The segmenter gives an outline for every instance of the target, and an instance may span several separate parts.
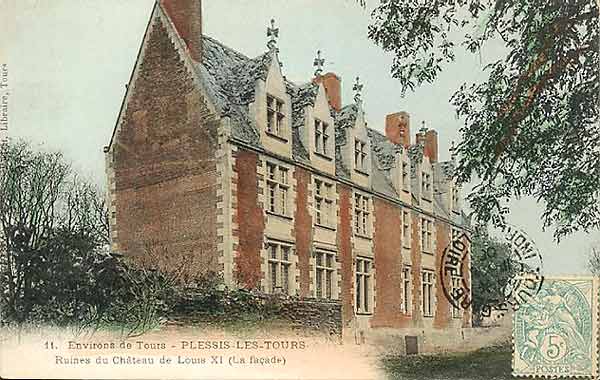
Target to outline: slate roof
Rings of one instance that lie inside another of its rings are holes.
[[[233,137],[256,147],[261,147],[260,134],[249,114],[248,104],[254,101],[255,87],[257,79],[265,80],[274,55],[269,52],[262,54],[255,58],[250,58],[224,45],[215,39],[203,36],[203,63],[196,65],[207,92],[221,116],[230,116]],[[403,152],[404,147],[391,143],[382,133],[367,127],[367,133],[371,143],[371,156],[372,168],[371,175],[373,189],[380,193],[396,198],[398,196],[391,181],[390,171],[394,167],[396,154]],[[300,135],[305,118],[305,108],[309,105],[314,106],[318,91],[318,85],[312,82],[298,85],[286,80],[286,88],[292,99],[292,143],[293,159],[297,161],[308,162],[309,154]],[[350,179],[350,170],[344,163],[342,157],[342,146],[347,144],[347,128],[355,126],[360,108],[355,104],[345,105],[339,112],[331,109],[335,124],[335,153],[336,177]],[[415,144],[408,147],[407,151],[411,162],[411,175],[416,169],[416,164],[423,160],[423,145]],[[465,217],[450,215],[437,200],[434,204],[434,212],[461,223]],[[449,161],[441,163],[442,171],[447,178],[451,177],[454,163]],[[413,196],[413,204],[418,204],[417,199]]]
[[[254,145],[260,145],[260,135],[249,117],[248,104],[254,100],[254,87],[257,79],[265,80],[272,57],[268,52],[252,59],[226,46],[211,37],[203,36],[203,63],[198,65],[198,69],[201,73],[201,77],[207,85],[207,90],[222,116],[230,116],[232,123],[232,134],[241,140]]]
[[[371,128],[367,128],[367,133],[370,138],[372,150],[374,154],[373,157],[378,158],[379,168],[383,170],[388,170],[395,166],[396,154],[402,153],[404,148],[402,146],[391,143],[388,138],[381,133]]]

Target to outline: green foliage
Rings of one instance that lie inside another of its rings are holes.
[[[60,153],[34,150],[28,142],[18,141],[5,145],[0,153],[0,241],[2,245],[0,252],[0,305],[2,322],[68,324],[99,327],[107,323],[118,324],[133,333],[146,330],[157,323],[169,311],[173,282],[168,276],[133,266],[104,252],[104,245],[108,243],[108,216],[102,192],[76,175]]]
[[[510,278],[515,274],[515,270],[510,264],[510,246],[506,243],[492,237],[484,230],[478,230],[472,238],[471,253],[472,296],[473,300],[472,306],[475,321],[477,322],[481,316],[482,311],[485,306],[492,306],[498,304],[504,300],[504,290]]]
[[[455,177],[463,183],[477,177],[478,183],[467,198],[477,220],[483,224],[490,221],[499,225],[508,211],[503,202],[512,197],[532,196],[545,205],[544,227],[555,226],[555,239],[578,230],[588,231],[600,227],[600,168],[599,87],[598,68],[600,64],[598,2],[591,0],[534,0],[528,1],[506,0],[382,0],[372,13],[373,21],[369,29],[369,37],[386,51],[392,52],[395,56],[391,70],[393,76],[399,80],[404,91],[434,80],[446,65],[455,60],[455,50],[460,47],[478,55],[485,43],[504,44],[504,57],[488,64],[485,69],[489,74],[487,81],[478,84],[462,85],[450,100],[465,123],[461,129],[462,141],[456,149],[460,160]]]

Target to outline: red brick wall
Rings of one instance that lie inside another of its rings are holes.
[[[297,166],[294,173],[296,181],[296,201],[295,222],[294,229],[296,241],[296,250],[298,257],[298,264],[300,275],[299,281],[301,297],[310,297],[310,275],[311,269],[310,264],[310,260],[312,240],[312,218],[309,212],[308,202],[309,192],[308,188],[311,181],[311,176],[309,172]]]
[[[258,182],[257,167],[259,159],[257,153],[239,148],[235,155],[235,169],[238,178],[236,190],[237,200],[237,223],[240,231],[233,231],[238,234],[239,242],[234,258],[234,276],[239,285],[248,289],[258,288],[262,277],[261,268],[261,257],[260,253],[263,246],[264,223],[263,210],[258,201]]]
[[[339,254],[341,265],[341,287],[342,317],[343,325],[346,325],[352,321],[354,314],[354,295],[353,291],[354,277],[353,270],[352,233],[352,217],[351,208],[352,190],[346,186],[337,184],[339,203],[339,215],[337,235]]]
[[[413,281],[412,282],[413,287],[412,292],[412,304],[413,308],[412,313],[412,317],[413,323],[417,323],[422,319],[421,304],[421,291],[422,287],[421,268],[421,250],[420,227],[419,228],[420,219],[417,213],[411,213],[411,231],[412,235],[411,242],[411,249],[410,247],[412,265],[411,268]]]
[[[442,267],[442,262],[443,252],[449,243],[450,226],[445,222],[437,220],[435,222],[436,240],[436,247],[435,268],[437,269],[436,274],[436,299],[437,299],[435,316],[433,326],[438,329],[442,329],[447,327],[451,318],[451,306],[445,294],[443,286],[446,286],[447,291],[450,291],[451,279],[447,278],[446,285],[442,284],[442,277],[438,269]]]
[[[216,250],[216,194],[215,135],[217,123],[208,110],[201,95],[192,82],[192,76],[182,62],[163,25],[158,20],[147,41],[147,46],[138,69],[120,129],[113,142],[111,155],[115,179],[115,192],[112,197],[116,210],[116,234],[115,241],[122,252],[144,262],[148,261],[163,268],[171,268],[185,262],[186,275],[193,276],[209,270],[220,270]]]
[[[371,322],[371,327],[408,327],[410,323],[410,317],[406,317],[401,311],[402,295],[402,240],[401,231],[402,227],[401,208],[374,197],[375,225],[373,235],[376,281],[376,295],[377,299],[373,318]]]

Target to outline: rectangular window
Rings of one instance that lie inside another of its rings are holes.
[[[268,207],[268,211],[282,215],[288,215],[288,193],[289,189],[288,172],[288,168],[272,163],[268,162],[266,163],[267,173],[266,181],[267,185]]]
[[[335,272],[334,265],[335,260],[333,252],[318,251],[315,253],[316,265],[315,264],[316,272],[316,298],[331,299],[333,298],[333,281]]]
[[[320,154],[327,156],[329,155],[328,147],[328,143],[330,138],[330,134],[329,125],[321,120],[315,119],[315,151]]]
[[[355,230],[356,234],[364,236],[368,236],[370,231],[370,216],[369,197],[367,197],[358,193],[355,193],[355,202],[354,206],[355,214]]]
[[[423,252],[433,253],[433,243],[432,245],[433,237],[433,222],[425,218],[421,218],[421,248]]]
[[[453,296],[460,288],[461,290],[461,278],[459,277],[453,276],[451,280],[452,282],[452,292]],[[452,318],[457,318],[457,319],[462,317],[459,308],[452,304],[451,303],[452,313]],[[460,300],[454,302],[456,302],[456,303],[460,302]]]
[[[277,293],[290,294],[290,277],[291,255],[291,246],[270,242],[267,249],[268,255],[269,279],[269,288],[271,293]]]
[[[267,132],[276,136],[284,138],[285,137],[284,124],[285,115],[284,112],[284,102],[270,95],[267,95]]]
[[[366,160],[367,156],[366,147],[366,143],[360,140],[356,139],[355,140],[355,153],[354,157],[355,161],[355,169],[364,171],[366,168]]]
[[[315,214],[316,224],[334,228],[336,221],[335,204],[333,186],[331,183],[316,179],[315,180],[315,193],[314,197],[315,207]]]
[[[372,260],[367,258],[357,258],[355,271],[356,275],[356,309],[358,313],[371,313],[371,292]]]
[[[408,266],[404,266],[402,272],[403,287],[403,291],[402,310],[405,314],[410,315],[412,310],[412,289],[411,272],[411,268]]]
[[[411,246],[411,241],[410,220],[410,213],[407,211],[403,211],[402,218],[402,239],[404,247],[408,247],[407,248]]]
[[[409,165],[408,163],[403,161],[402,164],[402,186],[403,190],[407,190],[408,192],[409,186]]]
[[[452,189],[451,192],[452,196],[451,203],[451,207],[453,211],[458,211],[459,209],[459,191],[456,185],[452,185]]]
[[[433,317],[433,297],[434,275],[434,271],[424,270],[422,273],[422,304],[423,316],[428,317]]]
[[[432,196],[432,190],[431,175],[427,173],[422,172],[421,176],[422,178],[422,197],[429,198]]]

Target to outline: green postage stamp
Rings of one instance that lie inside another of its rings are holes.
[[[513,376],[548,377],[579,377],[598,378],[598,335],[599,315],[598,311],[599,297],[599,279],[591,277],[559,277],[555,278],[545,278],[540,290],[535,296],[519,306],[514,315],[513,334],[514,345],[513,358]]]

